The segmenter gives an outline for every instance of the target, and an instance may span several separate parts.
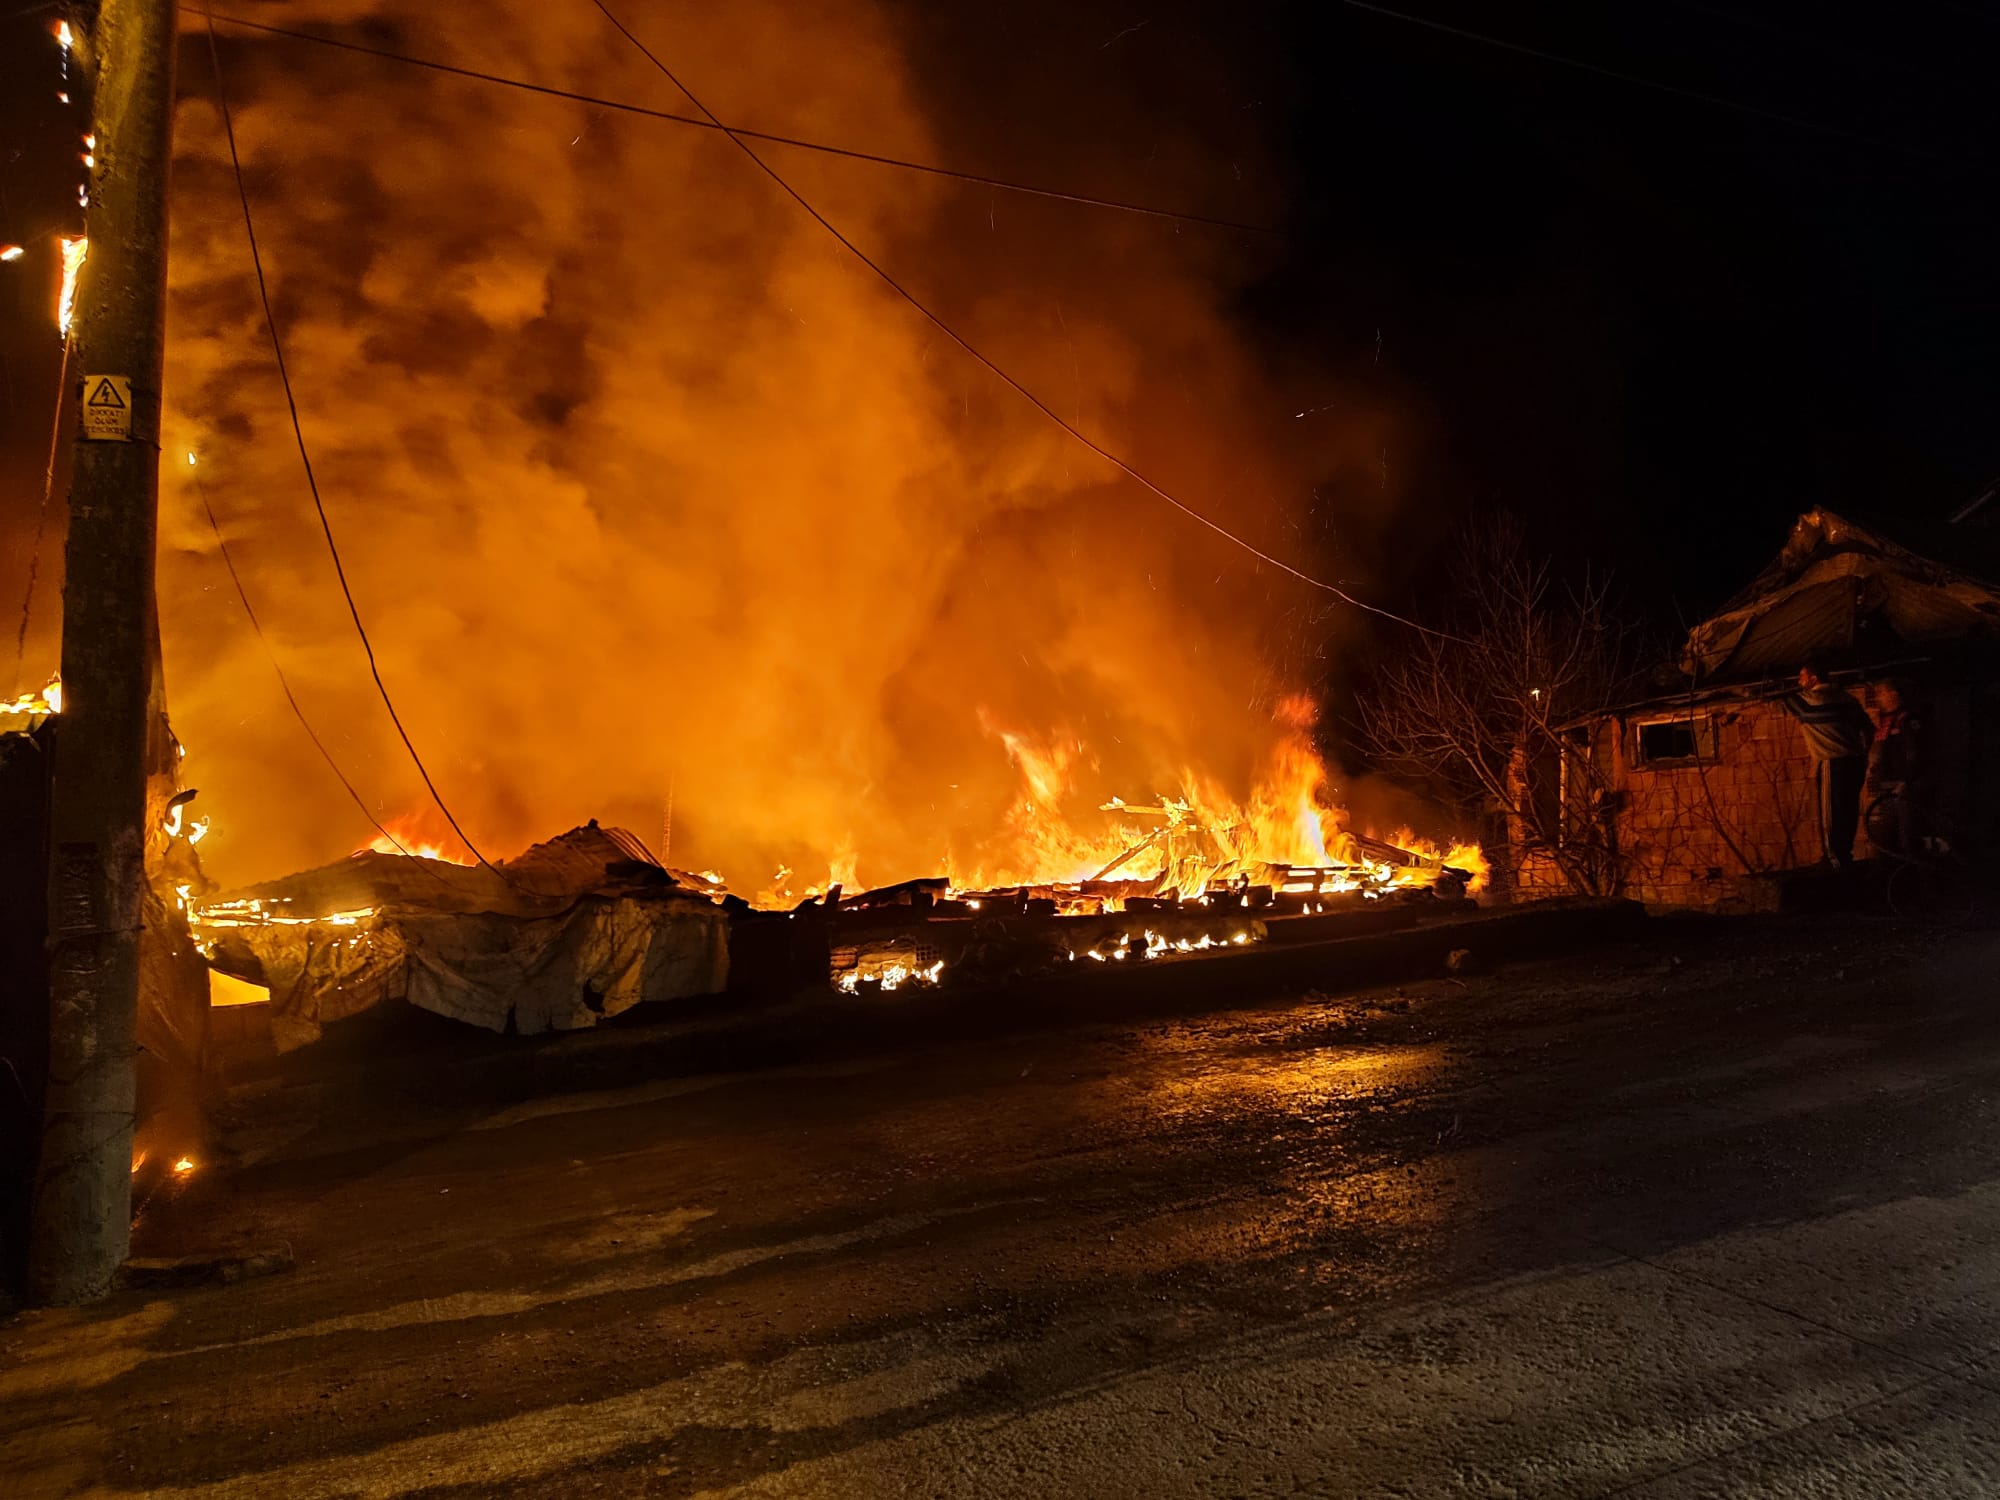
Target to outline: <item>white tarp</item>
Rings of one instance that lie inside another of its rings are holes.
[[[675,884],[628,835],[591,824],[489,870],[447,866],[390,855],[368,855],[251,890],[225,893],[201,904],[195,925],[218,968],[270,987],[273,1037],[281,1052],[315,1041],[324,1025],[396,999],[491,1030],[527,1034],[587,1027],[640,1003],[720,992],[728,976],[728,915],[705,896]]]

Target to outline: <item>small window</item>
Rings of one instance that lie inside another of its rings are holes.
[[[1711,715],[1638,724],[1636,765],[1652,767],[1693,764],[1703,760],[1714,760],[1716,753],[1715,721]]]

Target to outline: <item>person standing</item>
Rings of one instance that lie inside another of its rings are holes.
[[[1824,855],[1835,867],[1845,869],[1851,865],[1869,753],[1875,729],[1865,709],[1851,694],[1827,681],[1825,659],[1815,656],[1798,673],[1799,693],[1782,696],[1778,704],[1799,723],[1816,765],[1821,836]]]
[[[1871,836],[1887,836],[1893,843],[1888,852],[1907,858],[1915,853],[1918,834],[1916,810],[1920,790],[1919,725],[1906,706],[1900,683],[1885,682],[1876,694],[1880,714],[1869,758],[1866,787],[1871,795],[1885,799],[1883,826],[1879,831],[1871,817]]]

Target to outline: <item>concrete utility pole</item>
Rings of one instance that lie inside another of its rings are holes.
[[[31,1228],[28,1292],[39,1301],[71,1304],[108,1292],[129,1248],[136,1049],[151,651],[156,626],[154,581],[167,241],[167,196],[176,45],[175,0],[103,0],[90,40],[96,66],[93,110],[95,162],[86,217],[89,251],[78,289],[73,371],[81,410],[69,504],[61,666],[65,697],[56,732],[51,822],[50,944],[51,1024],[45,1122]]]

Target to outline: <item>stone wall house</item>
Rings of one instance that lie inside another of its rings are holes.
[[[1983,580],[2000,569],[1977,559],[1995,537],[1954,528],[1943,542],[1955,561],[1942,563],[1828,511],[1801,516],[1779,557],[1716,615],[1693,629],[1679,658],[1659,671],[1655,695],[1570,728],[1573,749],[1538,771],[1535,784],[1560,802],[1570,837],[1598,839],[1609,852],[1620,892],[1655,905],[1724,910],[1763,907],[1772,900],[1772,877],[1822,863],[1815,767],[1798,727],[1777,701],[1794,690],[1797,667],[1816,653],[1833,662],[1834,676],[1879,721],[1884,684],[1896,682],[1922,727],[1926,818],[1932,829],[1965,850],[2000,847],[2000,588]],[[1561,894],[1566,887],[1548,850],[1534,848],[1517,825],[1509,830],[1508,866],[1517,898]],[[1875,855],[1865,816],[1855,852],[1863,860]]]

